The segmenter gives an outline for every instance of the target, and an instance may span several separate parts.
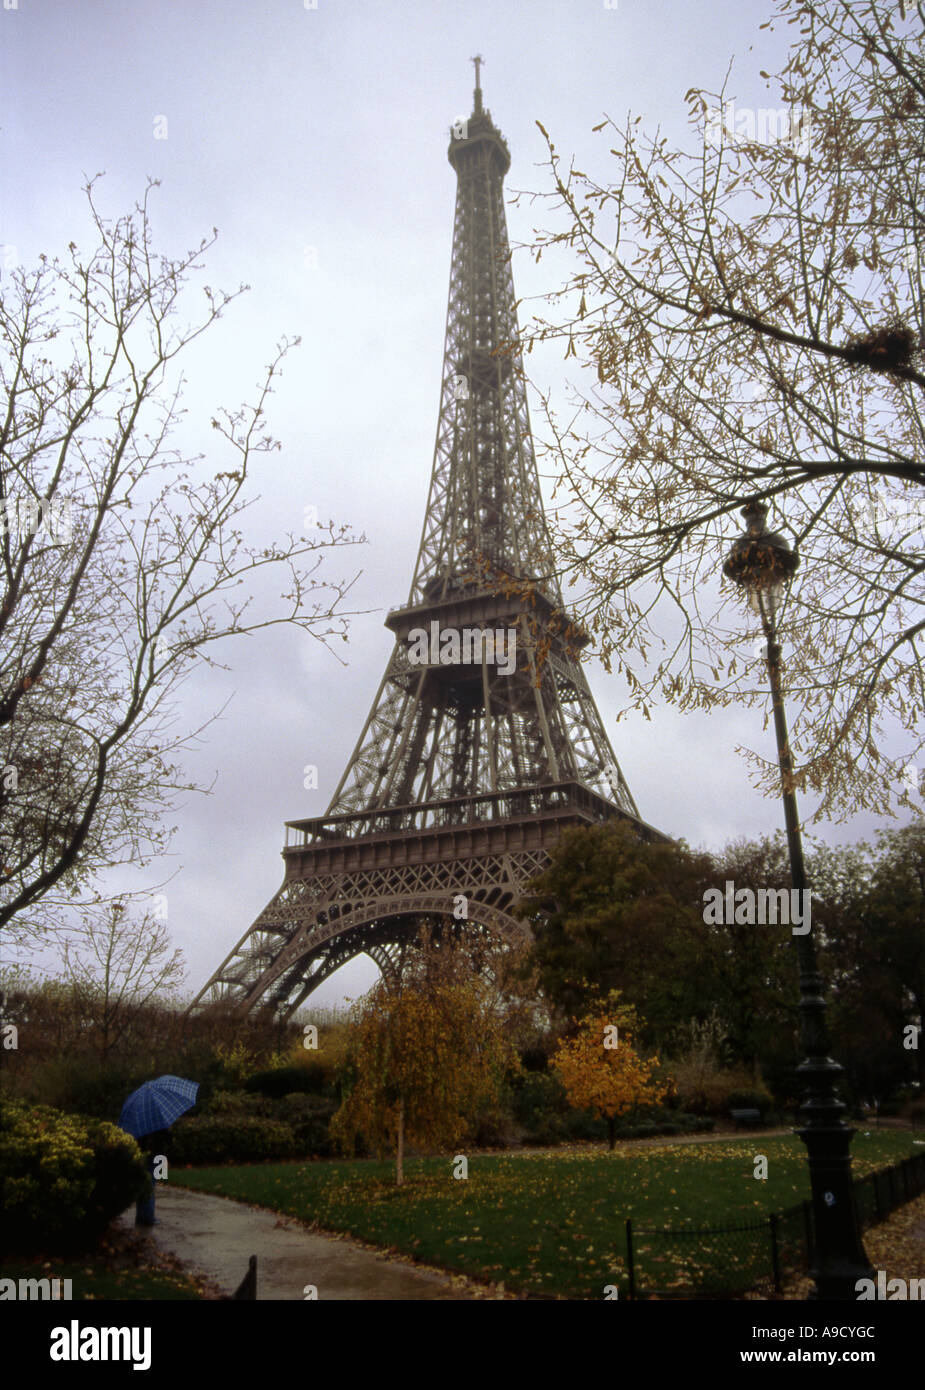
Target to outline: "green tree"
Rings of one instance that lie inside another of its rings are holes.
[[[925,1064],[921,1032],[913,1035],[918,1046],[908,1047],[908,1027],[923,1027],[925,1006],[925,824],[915,823],[896,830],[880,831],[875,847],[862,843],[849,849],[821,847],[811,856],[810,871],[820,902],[818,914],[826,942],[825,958],[831,979],[833,1048],[848,1072],[855,1094],[871,1101],[885,1096],[913,1076],[925,1084]]]
[[[871,915],[875,939],[880,949],[880,957],[899,990],[904,1012],[902,1027],[909,1025],[917,1029],[915,1049],[903,1049],[907,1055],[915,1058],[918,1083],[925,1084],[925,824],[920,822],[897,830],[881,831],[878,836],[878,852],[871,888]]]
[[[775,902],[773,914],[766,909],[764,915],[779,920],[759,922],[757,911],[724,911],[724,922],[708,925],[698,968],[698,982],[703,1004],[714,1009],[723,1022],[727,1049],[731,1060],[755,1073],[760,1062],[769,1074],[781,1082],[799,1060],[798,965],[791,923],[782,921]],[[713,887],[724,890],[727,882],[756,894],[763,890],[789,890],[791,884],[789,858],[782,835],[754,842],[742,840],[726,846],[713,860]]]
[[[536,939],[528,959],[545,998],[561,1020],[583,1013],[593,992],[621,991],[626,1002],[646,1011],[647,1035],[667,1049],[685,1020],[701,1006],[699,963],[708,937],[702,914],[702,890],[713,881],[712,861],[705,855],[693,853],[680,843],[643,839],[625,822],[615,820],[600,826],[575,828],[565,833],[552,851],[550,866],[532,882],[516,911],[532,925]]]
[[[757,914],[724,913],[722,922],[705,920],[706,890],[725,892],[727,882],[752,891],[790,888],[789,865],[782,837],[732,844],[716,855],[691,851],[685,844],[644,840],[622,821],[569,831],[554,849],[548,869],[533,882],[518,911],[532,922],[535,939],[528,961],[543,992],[560,1021],[584,1011],[593,994],[619,989],[627,1002],[646,1014],[646,1041],[673,1057],[687,1044],[689,1024],[716,1015],[722,1025],[729,1062],[756,1074],[759,1065],[786,1091],[798,1059],[798,972],[790,922],[757,920]]]

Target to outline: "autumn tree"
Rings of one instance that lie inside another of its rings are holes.
[[[353,541],[343,526],[324,525],[262,545],[246,544],[243,535],[254,472],[282,447],[267,431],[266,413],[285,358],[297,341],[281,340],[251,403],[214,414],[215,450],[195,456],[174,440],[181,417],[182,361],[245,288],[229,294],[200,283],[195,309],[189,298],[215,234],[176,259],[156,251],[149,212],[153,183],[133,211],[113,221],[102,215],[93,179],[86,187],[91,230],[89,251],[71,241],[66,254],[6,273],[0,286],[0,375],[5,403],[0,411],[0,927],[39,935],[99,871],[117,864],[146,862],[164,849],[172,833],[166,815],[188,782],[175,759],[200,731],[178,723],[175,695],[180,685],[224,638],[286,623],[324,644],[347,633],[341,604],[350,584],[319,574],[324,551]],[[282,602],[274,607],[258,600],[263,572],[282,581]]]
[[[609,1149],[614,1150],[617,1118],[635,1111],[638,1107],[657,1105],[669,1091],[669,1083],[658,1076],[660,1061],[656,1054],[645,1060],[632,1045],[642,1028],[634,1009],[620,1002],[620,991],[612,991],[579,1021],[573,1035],[561,1041],[551,1060],[551,1068],[560,1075],[570,1105],[578,1109],[590,1109],[608,1122]]]
[[[354,1010],[355,1036],[351,1068],[352,1083],[331,1125],[331,1133],[345,1152],[352,1152],[360,1134],[377,1153],[395,1152],[397,1185],[404,1181],[404,1153],[406,1144],[427,1152],[456,1146],[473,1128],[481,1107],[495,1103],[504,1074],[517,1060],[505,1035],[503,1017],[493,1005],[488,979],[473,971],[461,954],[426,941],[408,957],[396,978],[383,977]]]
[[[803,561],[782,611],[797,784],[818,795],[817,815],[920,804],[921,778],[902,775],[925,746],[925,691],[920,664],[925,620],[923,565],[925,254],[925,8],[898,0],[777,0],[768,29],[785,24],[793,45],[777,76],[756,72],[746,99],[730,75],[716,90],[688,92],[692,139],[680,149],[633,117],[596,126],[611,155],[610,172],[584,172],[548,140],[550,181],[550,216],[529,247],[537,259],[550,247],[564,248],[576,267],[525,336],[528,344],[556,340],[587,374],[566,417],[547,408],[546,455],[562,487],[557,544],[559,568],[578,588],[573,604],[595,637],[606,665],[624,674],[633,705],[644,710],[659,696],[688,709],[767,702],[766,672],[756,624],[750,628],[717,579],[745,500],[762,498]],[[749,754],[764,789],[778,791],[779,766],[766,752]]]

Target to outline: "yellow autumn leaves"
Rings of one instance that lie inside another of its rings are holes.
[[[641,1031],[642,1023],[633,1008],[619,1003],[619,991],[613,991],[606,999],[577,1023],[577,1033],[559,1044],[550,1064],[561,1078],[570,1104],[575,1108],[592,1110],[609,1122],[612,1148],[615,1119],[640,1107],[658,1104],[670,1090],[670,1083],[658,1077],[660,1060],[656,1054],[645,1060],[633,1047],[633,1038]]]

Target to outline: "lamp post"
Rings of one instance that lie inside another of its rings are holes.
[[[836,1092],[844,1069],[830,1057],[821,977],[811,930],[796,936],[799,968],[801,1049],[805,1057],[796,1070],[805,1085],[805,1097],[800,1108],[802,1126],[798,1132],[808,1151],[815,1236],[811,1270],[818,1299],[856,1300],[858,1279],[874,1277],[862,1242],[851,1176],[850,1142],[856,1131],[844,1121],[845,1106]],[[796,797],[793,787],[793,765],[782,695],[781,650],[777,640],[777,612],[784,588],[800,562],[784,537],[765,528],[768,507],[756,499],[740,509],[746,521],[746,532],[734,543],[723,567],[725,575],[747,592],[750,605],[760,618],[767,646],[766,657],[770,682],[792,882],[792,888],[801,893],[808,889]]]

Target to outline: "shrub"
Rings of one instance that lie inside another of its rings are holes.
[[[683,1064],[675,1064],[677,1093],[684,1108],[692,1113],[725,1116],[731,1108],[757,1108],[763,1113],[773,1105],[773,1097],[761,1081],[757,1082],[750,1072],[743,1068],[729,1069],[701,1070],[696,1075]]]
[[[564,1115],[568,1109],[564,1087],[557,1074],[550,1072],[527,1072],[515,1081],[512,1088],[512,1105],[514,1118],[530,1130],[534,1130],[545,1124],[551,1117]]]
[[[729,1090],[726,1099],[726,1104],[729,1109],[756,1109],[763,1114],[769,1109],[773,1102],[773,1098],[768,1091],[760,1087],[746,1088]]]
[[[545,1072],[548,1068],[548,1057],[545,1049],[539,1046],[534,1046],[524,1049],[520,1054],[520,1059],[523,1069],[528,1072]]]
[[[623,1140],[708,1132],[714,1129],[715,1123],[712,1119],[681,1112],[667,1112],[662,1110],[634,1120],[629,1118],[616,1126],[616,1137]]]
[[[332,1078],[332,1068],[318,1058],[303,1065],[293,1065],[268,1069],[254,1073],[245,1080],[244,1089],[248,1092],[256,1092],[275,1098],[281,1098],[294,1092],[319,1094],[327,1088]]]
[[[335,1105],[333,1101],[318,1095],[296,1092],[288,1094],[278,1101],[273,1102],[273,1117],[293,1125],[321,1118],[328,1118],[334,1113]]]
[[[16,1101],[7,1101],[0,1117],[0,1189],[3,1195],[3,1233],[5,1248],[22,1252],[78,1249],[96,1241],[113,1219],[147,1191],[148,1179],[141,1153],[133,1138],[111,1123]]]
[[[113,1120],[119,1116],[122,1105],[129,1094],[157,1072],[150,1062],[101,1066],[98,1062],[69,1055],[47,1060],[35,1069],[29,1091],[29,1099],[69,1114],[78,1114]]]
[[[474,1129],[473,1142],[478,1148],[493,1149],[506,1149],[516,1142],[517,1132],[508,1108],[502,1105],[496,1105],[480,1112]]]
[[[333,1152],[328,1136],[328,1125],[335,1108],[334,1102],[318,1095],[294,1092],[277,1099],[258,1093],[220,1091],[215,1093],[202,1114],[179,1121],[172,1132],[171,1156],[176,1162],[198,1164],[266,1159],[329,1155]]]
[[[216,1090],[205,1103],[197,1106],[197,1118],[205,1116],[244,1116],[242,1115],[269,1117],[273,1116],[274,1103],[271,1099],[260,1094],[249,1094],[241,1091],[225,1090]]]
[[[182,1118],[171,1130],[170,1156],[174,1163],[196,1165],[253,1162],[288,1159],[300,1156],[298,1141],[292,1127],[280,1121],[249,1115],[228,1115]]]
[[[299,1157],[331,1157],[334,1152],[334,1145],[329,1132],[329,1123],[334,1109],[333,1105],[328,1112],[296,1123],[292,1126]],[[361,1154],[358,1148],[359,1156],[364,1156],[365,1150]]]
[[[608,1139],[609,1131],[606,1119],[589,1110],[582,1110],[574,1109],[565,1116],[565,1129],[567,1141],[574,1142],[585,1141],[599,1143]]]
[[[213,1048],[214,1070],[213,1077],[216,1087],[235,1087],[245,1083],[245,1079],[252,1070],[258,1059],[253,1050],[244,1039],[237,1039],[232,1043],[220,1043]]]
[[[587,1110],[570,1109],[561,1079],[555,1071],[525,1071],[512,1079],[510,1090],[510,1107],[513,1118],[520,1131],[520,1142],[526,1145],[553,1146],[563,1142],[576,1142],[584,1140],[598,1140],[606,1135],[606,1124]]]
[[[543,1147],[554,1146],[566,1141],[568,1137],[566,1129],[566,1116],[556,1114],[548,1114],[536,1119],[533,1125],[529,1128],[524,1130],[521,1135],[521,1143],[526,1146],[534,1146]]]

